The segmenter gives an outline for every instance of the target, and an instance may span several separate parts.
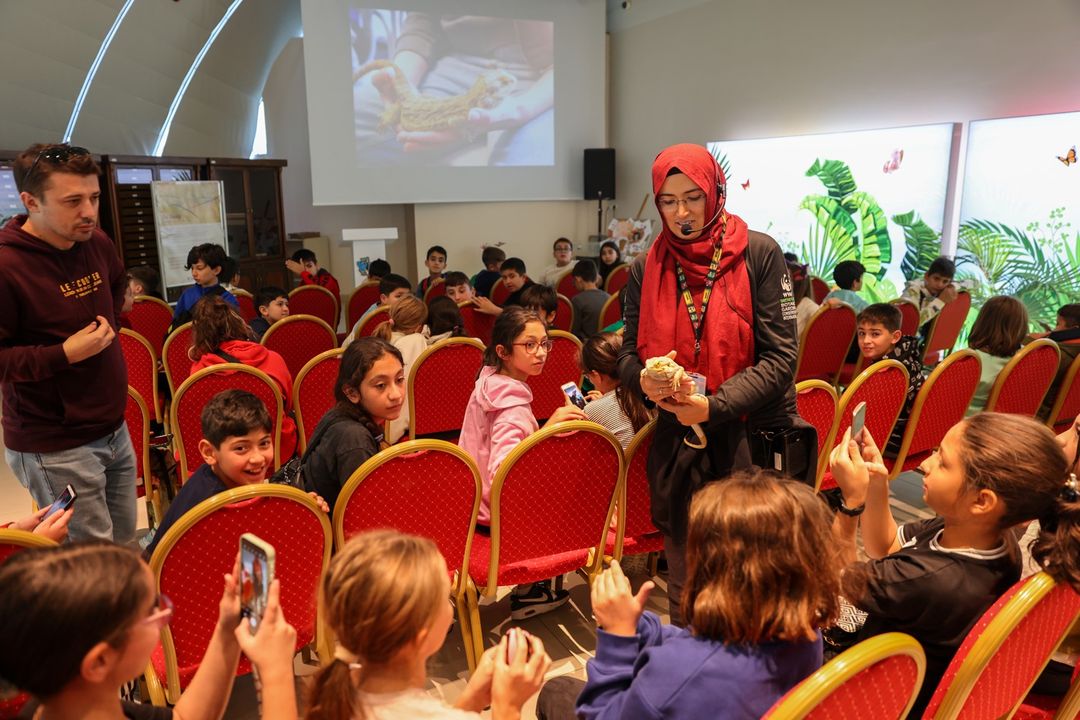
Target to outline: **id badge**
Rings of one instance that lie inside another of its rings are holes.
[[[695,385],[695,391],[697,394],[706,395],[706,377],[700,374],[688,371],[687,376],[692,379]]]

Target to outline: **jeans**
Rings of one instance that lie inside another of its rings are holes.
[[[578,697],[584,689],[586,684],[583,680],[565,675],[553,678],[544,683],[538,698],[536,708],[536,715],[538,720],[573,720],[577,717],[575,705]]]
[[[122,544],[134,543],[136,518],[136,460],[126,423],[122,423],[115,431],[88,444],[67,450],[46,453],[18,452],[5,448],[6,459],[21,484],[29,490],[34,501],[41,507],[49,505],[62,494],[68,483],[74,488],[76,495],[67,540],[76,541],[95,538],[109,540]]]

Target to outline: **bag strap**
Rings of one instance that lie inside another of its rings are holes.
[[[216,355],[220,357],[230,363],[239,364],[244,364],[238,359],[234,356],[224,351],[219,347],[214,347],[211,352]]]

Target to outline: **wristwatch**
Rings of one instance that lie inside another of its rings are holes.
[[[865,509],[865,502],[854,508],[848,507],[842,500],[837,509],[841,513],[850,517],[856,517],[862,514]]]

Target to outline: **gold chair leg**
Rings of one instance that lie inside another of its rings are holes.
[[[463,594],[459,594],[455,599],[456,613],[470,674],[475,671],[478,659],[475,656],[472,632],[472,625],[467,603]]]
[[[477,664],[484,651],[483,630],[479,614],[479,592],[470,580],[463,594],[466,604],[470,638],[473,648],[472,653],[474,660]]]

